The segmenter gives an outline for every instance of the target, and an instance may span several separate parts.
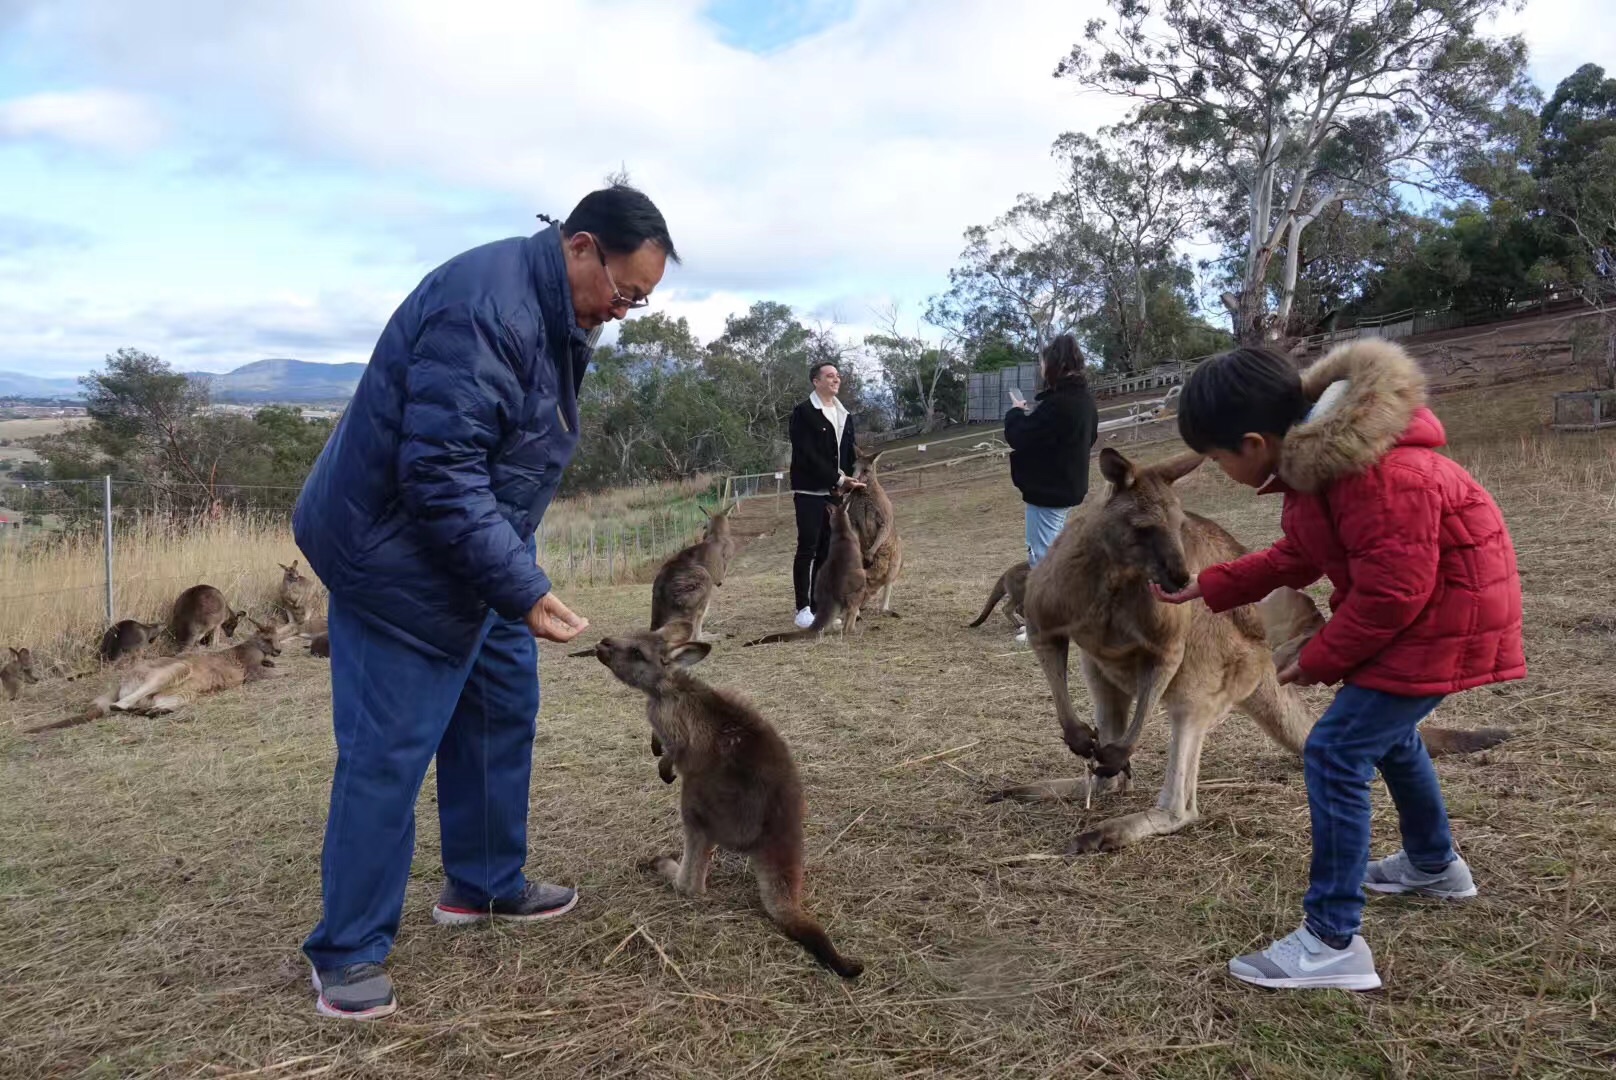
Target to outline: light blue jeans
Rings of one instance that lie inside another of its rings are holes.
[[[1041,507],[1025,504],[1025,533],[1029,554],[1028,558],[1029,568],[1037,565],[1064,527],[1070,508],[1057,508]]]

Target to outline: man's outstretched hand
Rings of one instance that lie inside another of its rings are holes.
[[[558,643],[570,642],[589,625],[588,620],[574,613],[553,593],[546,593],[526,615],[525,622],[533,637]]]
[[[1154,582],[1149,586],[1154,597],[1161,602],[1173,604],[1182,604],[1202,597],[1201,589],[1198,581],[1192,581],[1186,588],[1178,592],[1167,592]]]

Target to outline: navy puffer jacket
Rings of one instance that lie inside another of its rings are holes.
[[[521,618],[551,587],[536,561],[533,536],[578,442],[578,394],[590,355],[587,335],[575,323],[558,227],[530,236],[497,241],[463,253],[429,273],[390,318],[347,409],[303,487],[292,519],[296,542],[333,597],[366,622],[434,657],[460,663],[471,656],[490,608],[506,619]]]

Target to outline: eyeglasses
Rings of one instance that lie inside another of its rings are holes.
[[[591,234],[590,238],[596,247],[599,260],[609,285],[613,291],[611,302],[612,308],[621,308],[630,310],[643,308],[649,305],[649,298],[634,299],[623,295],[618,288],[607,264],[605,253],[597,238]]]

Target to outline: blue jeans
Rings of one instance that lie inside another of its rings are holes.
[[[1455,858],[1448,818],[1434,768],[1416,726],[1437,707],[1443,696],[1409,697],[1345,685],[1309,734],[1302,755],[1311,816],[1313,848],[1309,887],[1303,902],[1308,928],[1321,937],[1350,937],[1359,931],[1364,903],[1363,882],[1370,853],[1370,788],[1376,767],[1381,771],[1397,809],[1404,849],[1415,867],[1435,873]]]
[[[328,616],[331,651],[333,722],[338,753],[321,861],[322,919],[305,942],[302,950],[318,970],[386,959],[398,929],[414,850],[416,801],[429,764],[435,756],[443,867],[451,885],[474,904],[517,896],[523,891],[531,763],[539,699],[536,644],[524,623],[489,615],[479,648],[461,665],[430,658],[360,619],[339,597],[331,597]]]
[[[1029,555],[1028,559],[1029,567],[1036,566],[1064,527],[1070,508],[1049,508],[1025,504],[1025,532]]]

